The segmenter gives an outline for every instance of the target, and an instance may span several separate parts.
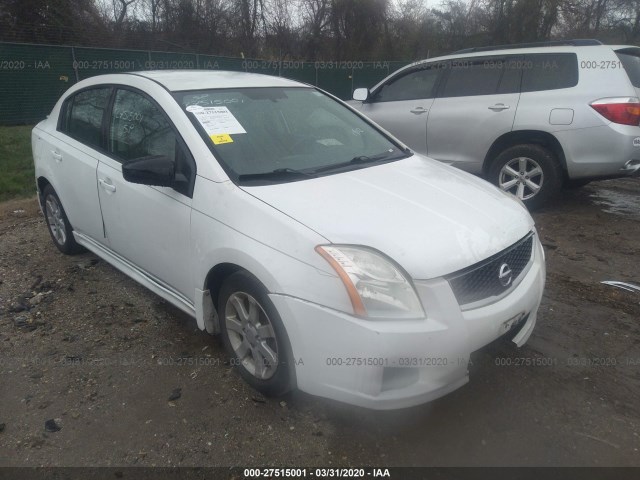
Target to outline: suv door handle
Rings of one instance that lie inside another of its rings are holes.
[[[501,103],[499,103],[488,107],[490,110],[498,112],[499,111],[505,110],[511,108],[507,105],[505,105]]]
[[[59,152],[52,150],[51,153],[52,156],[55,161],[59,163],[62,161],[62,156]]]
[[[111,183],[109,179],[99,179],[99,183],[102,188],[106,191],[112,193],[116,191],[116,186]]]
[[[428,112],[428,110],[423,107],[417,107],[411,110],[410,111],[410,112],[417,115]]]

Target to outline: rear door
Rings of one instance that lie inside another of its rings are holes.
[[[371,98],[362,104],[360,111],[390,132],[418,153],[427,154],[427,120],[433,101],[434,94],[441,71],[438,64],[425,64],[399,73],[372,93]]]
[[[521,70],[521,57],[517,56],[501,57],[475,57],[457,60],[448,67],[429,115],[427,130],[427,153],[431,157],[474,173],[480,173],[485,156],[493,142],[502,135],[512,130],[514,120],[520,96]]]
[[[96,181],[96,174],[102,143],[102,126],[112,89],[111,87],[92,87],[76,93],[66,101],[62,108],[56,132],[52,135],[43,135],[43,139],[46,143],[42,158],[50,162],[53,186],[61,200],[69,220],[75,231],[85,234],[99,241],[104,241],[104,234]]]
[[[191,216],[191,200],[196,171],[194,160],[175,128],[159,105],[141,91],[127,88],[118,88],[115,93],[111,115],[107,123],[107,144],[108,155],[102,156],[97,172],[99,196],[108,244],[111,249],[158,281],[183,295],[188,301],[192,302],[194,289],[191,273],[190,222]],[[139,157],[162,156],[175,160],[177,186],[173,188],[142,185],[128,182],[122,176],[122,165]]]

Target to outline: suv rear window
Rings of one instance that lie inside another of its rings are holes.
[[[568,88],[575,86],[578,82],[578,65],[576,53],[558,53],[556,54],[532,54],[526,55],[523,64],[522,92],[529,92]]]
[[[616,52],[616,54],[621,62],[630,80],[634,87],[640,88],[640,50],[621,50]]]

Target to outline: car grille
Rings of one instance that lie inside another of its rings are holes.
[[[513,285],[519,283],[520,277],[527,266],[532,256],[533,244],[533,233],[531,233],[514,245],[479,263],[460,271],[454,273],[446,277],[458,302],[462,306],[485,300],[489,300],[499,296],[511,289]],[[511,275],[507,274],[510,269]],[[507,265],[506,269],[502,265]],[[503,274],[501,279],[501,269]]]

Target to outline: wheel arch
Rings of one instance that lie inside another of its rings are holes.
[[[221,263],[211,268],[207,274],[204,283],[204,288],[210,292],[214,305],[217,301],[220,289],[226,278],[239,271],[246,271],[246,269],[237,264],[224,262],[226,263]]]
[[[51,184],[47,178],[43,176],[39,176],[36,180],[36,186],[37,184],[39,202],[41,207],[43,206],[44,198],[43,200],[42,194],[46,186],[51,185]]]
[[[196,318],[199,328],[213,334],[220,333],[219,315],[217,309],[217,303],[220,290],[224,282],[228,277],[237,272],[242,271],[251,276],[256,282],[264,287],[269,293],[273,278],[268,278],[266,283],[262,278],[264,275],[257,274],[254,268],[249,267],[245,262],[238,261],[234,261],[227,261],[218,263],[208,270],[200,287],[196,289],[196,298],[195,302]]]
[[[513,146],[523,144],[533,144],[543,146],[552,152],[561,165],[565,179],[567,175],[567,167],[565,154],[561,144],[555,136],[548,132],[536,130],[518,130],[505,133],[497,139],[496,139],[489,149],[485,157],[483,164],[483,175],[488,173],[492,160],[498,156],[504,150]]]
[[[198,325],[201,329],[206,329],[207,333],[217,334],[221,333],[220,316],[216,305],[221,288],[227,278],[238,272],[244,272],[255,282],[269,292],[268,285],[264,282],[249,269],[237,263],[229,262],[222,262],[209,269],[202,286],[204,290],[197,290],[196,309],[196,317]],[[292,388],[297,388],[297,377],[294,363],[290,363],[287,367],[289,371],[289,376]],[[285,347],[289,358],[294,358],[288,332],[285,330],[284,334],[286,337]]]

